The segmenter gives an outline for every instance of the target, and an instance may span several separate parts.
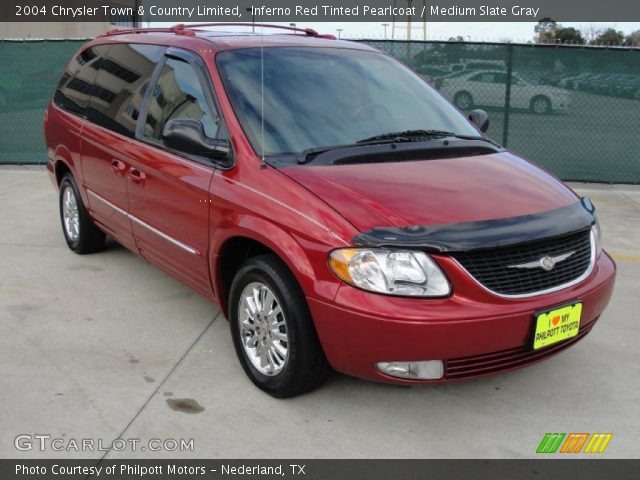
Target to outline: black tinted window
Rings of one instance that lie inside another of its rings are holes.
[[[54,103],[62,109],[81,115],[86,115],[92,88],[97,72],[95,65],[107,54],[109,47],[105,45],[101,45],[88,48],[79,53],[72,59],[59,82],[54,95]]]
[[[496,77],[494,73],[488,72],[490,73],[483,73],[473,76],[470,80],[475,82],[488,83],[495,83],[496,81]]]
[[[507,76],[506,74],[500,73],[496,73],[494,79],[494,83],[505,84],[506,84]]]
[[[152,74],[164,51],[164,47],[148,45],[128,44],[116,44],[111,47],[107,55],[92,63],[92,67],[98,72],[92,90],[92,96],[89,108],[89,120],[95,123],[127,136],[134,137],[136,124],[146,91]]]
[[[145,125],[145,136],[160,140],[164,124],[171,119],[186,118],[193,119],[201,122],[206,136],[213,139],[219,138],[219,119],[216,113],[211,111],[201,84],[194,68],[186,62],[174,59],[168,59],[153,90]]]

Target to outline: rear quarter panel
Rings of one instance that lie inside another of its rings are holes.
[[[47,151],[47,158],[50,171],[53,173],[57,162],[63,162],[68,166],[77,182],[80,187],[81,187],[84,181],[81,165],[81,151],[83,124],[84,120],[78,117],[63,111],[50,102],[45,117],[44,126],[45,140]],[[80,188],[83,199],[86,203],[86,194],[84,189]]]

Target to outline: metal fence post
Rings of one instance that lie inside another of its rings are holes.
[[[512,74],[513,64],[513,45],[508,43],[506,81],[503,126],[503,146],[507,147],[508,141],[509,122],[511,97]]]

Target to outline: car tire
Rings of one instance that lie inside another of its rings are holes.
[[[551,102],[548,97],[542,96],[535,96],[531,101],[530,105],[530,109],[533,113],[538,114],[546,114],[550,113],[552,108]]]
[[[92,221],[83,202],[76,183],[72,175],[68,173],[64,175],[60,184],[59,197],[59,205],[62,228],[65,239],[70,249],[79,254],[85,254],[97,252],[103,249],[105,245],[106,236]]]
[[[465,91],[461,91],[456,93],[454,97],[454,103],[460,110],[467,111],[471,110],[474,106],[474,101],[473,97],[470,93]]]
[[[330,368],[322,350],[304,295],[292,274],[285,264],[274,255],[269,254],[251,258],[246,261],[234,277],[229,296],[229,319],[231,334],[237,355],[245,372],[254,384],[267,393],[278,398],[292,397],[314,390],[324,382],[330,372]]]

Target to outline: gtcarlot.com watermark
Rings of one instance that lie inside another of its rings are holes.
[[[54,436],[50,434],[21,434],[15,437],[14,444],[15,448],[20,451],[39,451],[44,452],[48,451],[61,452],[105,452],[112,451],[121,452],[125,451],[136,452],[194,452],[194,439],[175,439],[171,438],[163,439],[154,438],[144,441],[138,438],[118,438],[112,441],[106,441],[99,439],[82,438],[78,439]]]

